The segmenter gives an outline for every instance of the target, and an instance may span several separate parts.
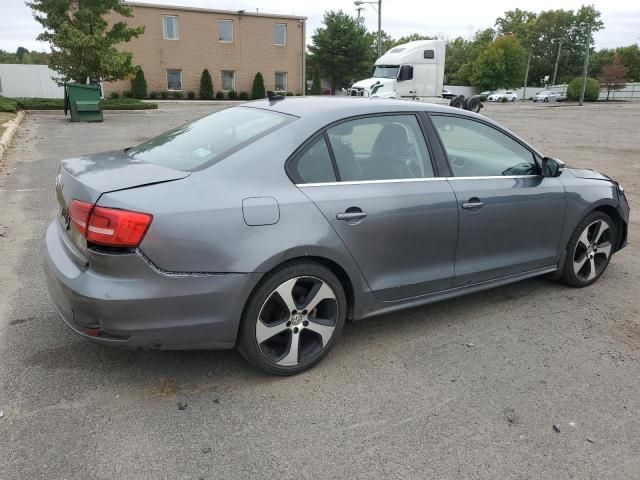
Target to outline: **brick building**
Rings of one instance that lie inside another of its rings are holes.
[[[122,47],[133,54],[133,63],[141,66],[146,78],[149,92],[194,92],[198,94],[202,70],[207,68],[212,76],[214,91],[250,91],[255,74],[259,72],[263,75],[266,89],[287,91],[298,93],[304,93],[305,17],[184,7],[123,2],[132,8],[133,17],[123,19],[131,26],[145,26],[145,33]],[[131,89],[130,80],[104,83],[105,97],[114,91],[120,93]],[[114,13],[112,22],[122,18]]]

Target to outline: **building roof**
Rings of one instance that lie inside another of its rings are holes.
[[[153,8],[165,10],[185,11],[194,12],[210,13],[228,15],[236,15],[273,18],[283,19],[300,20],[306,21],[307,17],[303,16],[287,15],[263,13],[259,13],[242,10],[229,10],[211,9],[196,7],[181,6],[175,5],[156,4],[137,2],[122,1],[121,3],[126,6],[137,7]]]

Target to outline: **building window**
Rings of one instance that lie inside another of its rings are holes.
[[[220,42],[227,43],[233,43],[233,20],[218,20],[218,37]]]
[[[278,91],[287,91],[287,73],[285,72],[275,72],[275,90]]]
[[[182,91],[182,71],[178,69],[169,69],[166,71],[167,79],[167,86],[168,90],[173,91]]]
[[[286,45],[286,29],[287,25],[278,23],[274,24],[273,35],[273,41],[274,45]]]
[[[225,91],[235,90],[235,71],[226,71],[222,71],[221,81],[222,89]]]
[[[173,40],[178,40],[179,36],[179,31],[178,16],[163,16],[163,31],[164,39]]]

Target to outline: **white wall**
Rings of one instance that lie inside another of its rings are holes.
[[[444,85],[444,89],[448,89],[449,90],[456,95],[463,95],[466,97],[470,97],[478,93],[476,87],[466,86]]]
[[[14,98],[21,97],[64,98],[64,91],[63,87],[57,85],[51,78],[58,75],[46,65],[12,64],[0,64],[0,95]]]

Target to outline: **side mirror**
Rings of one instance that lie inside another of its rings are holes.
[[[413,77],[413,67],[410,65],[402,65],[400,68],[397,79],[398,81],[402,81],[411,80]]]
[[[542,175],[545,177],[557,177],[561,175],[565,167],[565,163],[559,159],[548,157],[544,157],[542,160]]]

